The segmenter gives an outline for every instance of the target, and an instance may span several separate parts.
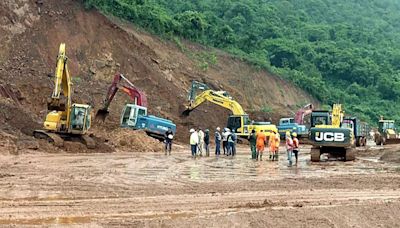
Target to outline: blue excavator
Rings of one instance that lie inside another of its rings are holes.
[[[123,75],[117,72],[114,77],[113,81],[109,88],[105,99],[103,103],[103,107],[97,111],[95,119],[104,122],[109,113],[109,107],[116,94],[119,90],[128,95],[133,103],[126,104],[123,109],[120,119],[120,127],[125,128],[129,128],[134,130],[141,129],[145,131],[148,135],[163,141],[165,132],[170,128],[175,136],[176,130],[176,125],[170,120],[158,117],[152,115],[148,115],[147,108],[147,98],[144,92],[139,89]]]

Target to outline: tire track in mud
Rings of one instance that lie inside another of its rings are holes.
[[[209,216],[214,216],[255,211],[272,210],[282,210],[296,208],[315,208],[362,205],[370,205],[388,202],[400,202],[400,190],[387,190],[383,191],[371,190],[354,191],[350,190],[320,189],[322,190],[266,191],[254,191],[226,193],[171,195],[144,197],[134,197],[122,198],[116,197],[71,199],[54,197],[50,198],[28,199],[0,199],[0,224],[26,224],[30,221],[36,221],[41,220],[48,223],[59,217],[63,221],[75,220],[79,223],[95,222],[127,217],[131,220],[139,220],[170,219],[186,217]]]

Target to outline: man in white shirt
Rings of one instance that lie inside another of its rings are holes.
[[[196,156],[197,149],[199,136],[198,136],[197,132],[193,129],[190,129],[190,133],[191,133],[190,137],[191,153],[193,158],[197,157]]]
[[[204,133],[201,128],[199,128],[198,133],[198,139],[199,137],[198,146],[198,151],[200,156],[202,156],[202,154],[204,146]]]

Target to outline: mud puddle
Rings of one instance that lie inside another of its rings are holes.
[[[356,174],[363,174],[374,173],[391,170],[395,170],[399,166],[394,164],[390,165],[382,162],[378,162],[378,157],[363,158],[355,161],[347,162],[331,159],[321,156],[321,162],[317,163],[310,162],[309,149],[305,148],[300,152],[298,164],[288,168],[288,163],[286,155],[282,147],[279,156],[279,161],[269,161],[267,152],[264,154],[263,161],[255,161],[250,159],[250,154],[247,147],[242,146],[238,148],[237,154],[234,158],[223,155],[217,157],[213,154],[209,157],[199,157],[195,159],[190,158],[189,152],[181,151],[173,152],[171,156],[165,156],[162,154],[136,154],[130,160],[124,169],[127,178],[137,181],[139,180],[148,181],[163,182],[167,180],[177,180],[175,179],[204,182],[209,182],[221,180],[227,181],[277,179],[304,177],[317,177],[333,175]],[[120,164],[114,168],[121,168]]]

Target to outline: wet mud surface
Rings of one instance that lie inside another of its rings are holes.
[[[400,220],[397,215],[400,211],[400,164],[380,161],[378,154],[370,151],[378,151],[382,148],[371,148],[367,151],[359,150],[356,161],[345,162],[323,157],[320,163],[311,163],[308,146],[301,150],[298,166],[288,167],[283,147],[278,162],[270,162],[265,153],[263,161],[252,161],[247,147],[241,146],[236,157],[216,156],[193,159],[189,156],[190,152],[180,148],[169,156],[159,153],[66,154],[32,154],[13,156],[1,156],[0,187],[0,226],[29,227],[47,226],[104,227],[122,226],[131,227],[206,227],[287,227],[289,223],[294,227],[400,227]]]

